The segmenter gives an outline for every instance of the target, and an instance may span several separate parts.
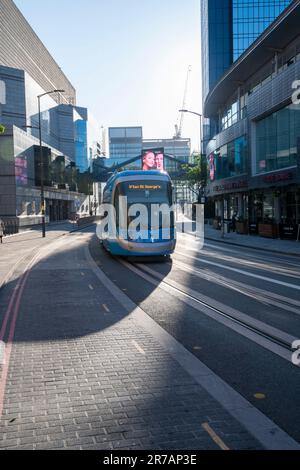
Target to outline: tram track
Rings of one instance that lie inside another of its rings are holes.
[[[267,305],[276,307],[297,315],[300,316],[300,301],[277,294],[277,293],[268,291],[230,279],[230,281],[223,276],[217,274],[212,271],[207,270],[203,271],[193,266],[184,263],[176,259],[173,259],[173,264],[181,270],[191,274],[199,278],[216,284],[231,290]]]
[[[196,310],[227,327],[282,358],[291,363],[293,350],[292,345],[298,338],[295,337],[230,307],[203,295],[172,280],[164,277],[164,275],[152,269],[148,266],[119,259],[119,262],[125,267],[148,282],[176,297]]]

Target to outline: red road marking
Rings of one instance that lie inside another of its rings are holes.
[[[32,269],[34,261],[37,257],[37,254],[29,264],[20,279],[15,289],[10,301],[1,330],[1,336],[2,340],[5,334],[6,329],[8,321],[12,311],[13,311],[13,315],[10,327],[8,341],[5,348],[4,355],[4,363],[0,383],[0,420],[2,417],[4,402],[5,392],[12,348],[16,325],[17,320],[19,312],[21,299],[28,277]]]
[[[3,341],[7,326],[10,315],[16,298],[23,278],[23,275],[19,280],[17,285],[15,289],[14,290],[13,295],[12,295],[3,321],[2,326],[0,333],[0,341]]]

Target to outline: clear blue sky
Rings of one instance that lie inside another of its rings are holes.
[[[187,104],[193,111],[200,111],[201,98],[200,47],[200,0],[45,0],[14,0],[17,5],[50,52],[76,88],[78,104],[89,108],[100,124],[105,126],[140,125],[144,126],[144,138],[172,137],[178,116],[177,110],[181,108],[188,64],[193,66]],[[194,148],[199,146],[199,124],[196,117],[186,115],[183,136],[192,137]]]

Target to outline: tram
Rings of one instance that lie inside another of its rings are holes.
[[[173,209],[173,188],[171,180],[167,173],[156,170],[150,171],[124,171],[113,175],[109,180],[104,190],[103,199],[104,204],[113,207],[114,211],[109,211],[109,225],[114,227],[114,230],[108,230],[106,236],[102,238],[104,248],[113,255],[126,257],[169,256],[174,252],[176,245],[175,215]]]

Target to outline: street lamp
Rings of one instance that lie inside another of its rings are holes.
[[[202,150],[203,136],[202,132],[203,128],[202,127],[202,123],[203,115],[197,112],[192,111],[185,109],[179,110],[180,113],[187,113],[195,115],[199,117],[200,119],[200,155],[202,155]]]
[[[45,207],[44,184],[44,172],[43,149],[42,138],[41,115],[41,98],[45,96],[57,93],[64,93],[65,91],[66,90],[62,90],[57,89],[47,92],[46,92],[37,96],[38,100],[38,104],[39,126],[39,135],[40,157],[41,179],[41,200],[42,222],[42,235],[44,239],[46,236],[45,212]]]
[[[202,166],[202,144],[203,146],[202,129],[203,131],[202,125],[203,115],[197,112],[192,111],[185,109],[180,110],[178,111],[182,113],[187,113],[195,115],[199,117],[200,123],[200,154],[201,168]]]

